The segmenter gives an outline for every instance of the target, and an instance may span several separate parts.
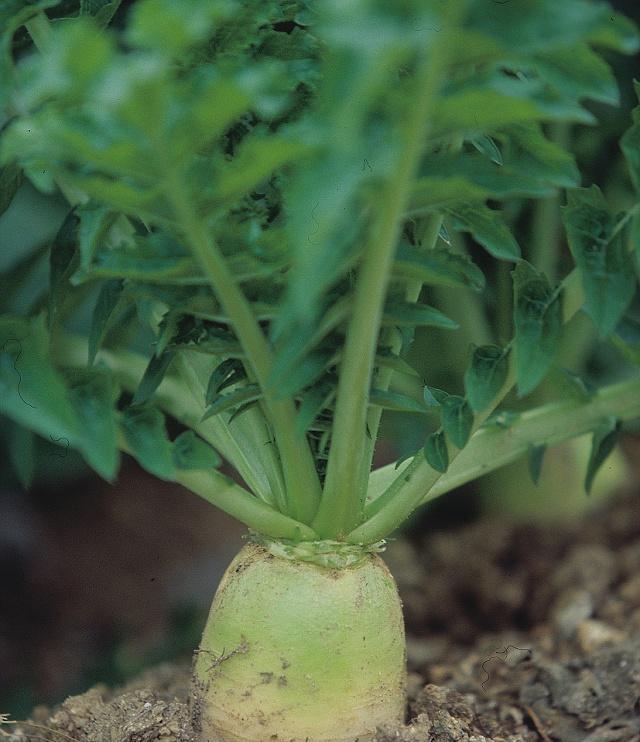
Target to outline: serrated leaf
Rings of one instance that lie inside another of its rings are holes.
[[[462,397],[454,395],[450,395],[441,403],[441,422],[443,429],[446,434],[457,448],[462,449],[466,444],[472,432],[474,417],[472,410],[467,401]]]
[[[443,431],[439,430],[429,435],[425,443],[423,451],[427,463],[435,470],[442,473],[446,472],[449,464],[449,457],[445,435]]]
[[[508,349],[495,345],[486,345],[474,348],[471,360],[464,377],[465,393],[472,410],[479,412],[487,408],[496,397],[506,380],[508,372]]]
[[[23,180],[23,176],[21,168],[15,163],[8,163],[7,165],[0,167],[0,216],[8,209]]]
[[[392,267],[393,275],[398,277],[418,280],[429,285],[438,285],[458,287],[467,287],[479,292],[484,288],[485,282],[484,276],[480,269],[467,257],[450,251],[444,248],[438,248],[423,252],[415,250],[406,245],[401,245]]]
[[[595,430],[593,434],[591,451],[585,480],[585,489],[587,493],[590,493],[594,479],[598,471],[615,447],[619,434],[620,426],[614,418],[610,418]]]
[[[132,404],[137,405],[149,401],[161,383],[175,355],[175,351],[171,350],[166,350],[159,356],[153,356],[149,362],[134,395]]]
[[[561,210],[571,253],[580,271],[585,294],[585,308],[601,336],[608,336],[618,323],[631,302],[635,287],[632,256],[626,249],[620,232],[614,236],[615,221],[597,185],[587,189],[576,189],[568,193],[568,204]]]
[[[550,368],[554,358],[562,327],[562,310],[560,296],[552,290],[546,277],[525,261],[521,261],[512,273],[514,286],[514,310],[516,369],[518,392],[520,396],[530,393],[542,380]]]
[[[72,446],[78,446],[80,435],[79,422],[70,401],[64,380],[49,359],[47,334],[43,316],[28,321],[22,318],[3,316],[0,320],[0,412],[22,425],[36,432],[46,439],[50,435],[67,438]]]
[[[401,393],[378,389],[372,389],[370,392],[369,401],[370,405],[380,407],[384,409],[401,412],[426,413],[426,408],[422,402]]]
[[[173,462],[173,449],[166,432],[164,416],[157,408],[146,405],[128,407],[122,414],[121,424],[130,452],[143,468],[152,474],[164,480],[171,481],[175,479],[175,470]]]
[[[451,319],[435,308],[424,304],[395,301],[390,301],[385,306],[382,320],[383,324],[390,324],[396,326],[409,326],[413,327],[424,326],[431,326],[453,330],[459,327],[458,323]]]
[[[124,281],[117,279],[104,282],[100,289],[92,315],[91,325],[89,333],[88,348],[88,360],[89,366],[93,364],[97,353],[106,334],[110,319],[122,295],[124,287]]]
[[[538,484],[541,472],[545,451],[546,453],[546,445],[539,445],[537,446],[531,446],[529,451],[528,462],[529,474],[534,485]]]
[[[213,416],[242,404],[260,399],[262,395],[260,388],[257,384],[250,384],[238,388],[227,394],[219,396],[206,410],[201,420],[201,422]]]
[[[515,238],[502,219],[501,214],[489,208],[483,204],[472,204],[466,203],[449,210],[454,218],[454,227],[461,231],[469,232],[473,237],[475,241],[483,247],[494,257],[505,260],[516,260],[520,258],[520,248]]]
[[[214,449],[201,439],[192,431],[189,430],[179,435],[173,442],[173,463],[177,469],[196,470],[217,468],[221,465],[222,459]]]
[[[427,407],[439,407],[449,397],[448,393],[437,388],[425,385],[423,392],[423,398]]]
[[[70,398],[81,426],[82,432],[79,447],[88,464],[107,481],[114,481],[119,465],[119,453],[117,445],[117,429],[115,403],[118,396],[118,389],[111,373],[105,368],[92,368],[90,369],[71,369],[66,371],[65,376],[67,380]]]

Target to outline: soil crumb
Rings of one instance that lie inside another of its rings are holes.
[[[374,742],[640,742],[640,497],[636,494],[615,499],[598,512],[570,525],[548,526],[513,524],[500,520],[485,520],[413,541],[401,540],[392,543],[384,556],[398,582],[405,607],[408,635],[408,682],[406,723],[378,730]],[[13,742],[195,742],[188,706],[190,666],[186,664],[155,667],[119,690],[99,686],[67,700],[57,709],[36,708],[29,722],[3,726],[0,736]]]

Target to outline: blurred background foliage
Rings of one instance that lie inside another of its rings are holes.
[[[173,485],[156,481],[127,458],[114,488],[107,485],[88,469],[78,454],[36,436],[31,461],[21,464],[34,469],[33,485],[26,491],[21,484],[20,467],[3,462],[0,474],[0,710],[20,718],[39,702],[52,703],[95,682],[120,683],[160,659],[187,658],[198,641],[209,601],[221,573],[240,542],[242,526]],[[589,441],[578,440],[547,453],[538,487],[531,482],[525,461],[509,466],[422,510],[407,529],[436,529],[496,510],[514,517],[554,519],[576,515],[623,484],[631,475],[624,454],[616,453],[603,468],[590,499],[585,496],[583,481]],[[510,306],[509,264],[484,259],[480,251],[474,251],[494,290],[480,299],[467,289],[429,290],[428,301],[459,322],[467,343],[440,330],[419,331],[410,352],[411,362],[433,386],[461,390],[471,345],[510,338],[510,316],[501,316],[499,306]],[[48,250],[69,209],[59,195],[44,196],[25,181],[8,209],[0,217],[0,313],[30,314],[37,309],[49,271]],[[637,103],[631,83],[638,70],[638,56],[606,54],[622,91],[620,107],[588,103],[600,123],[596,126],[558,124],[549,134],[574,152],[585,186],[597,181],[615,212],[632,204],[630,184],[618,142],[630,122],[630,111]],[[560,222],[560,196],[536,202],[508,202],[508,216],[526,258],[552,276],[563,276],[571,263]],[[576,369],[587,384],[598,385],[624,377],[626,358],[612,346],[599,341],[590,321],[578,314],[564,335],[558,365]],[[428,429],[418,415],[394,413],[386,416],[376,460],[379,465],[419,449]],[[572,379],[557,371],[533,393],[538,404],[571,391]],[[23,431],[4,417],[0,425],[0,454],[11,458]],[[286,44],[295,25],[291,19],[299,3],[282,0],[282,20],[272,28]],[[97,291],[89,288],[73,319],[79,328],[88,326]],[[112,24],[122,25],[133,0],[99,6],[115,12]],[[613,0],[615,8],[640,22],[640,8],[635,0]],[[50,14],[61,17],[78,13],[77,0],[64,0]],[[21,29],[13,40],[16,56],[29,48],[29,36]],[[517,412],[519,400],[513,395],[505,406]],[[427,353],[428,345],[438,342],[438,353]],[[640,319],[640,306],[634,305],[631,314]],[[463,239],[458,233],[445,239]]]

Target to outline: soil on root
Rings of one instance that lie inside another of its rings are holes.
[[[617,498],[604,509],[570,526],[523,526],[492,519],[422,538],[424,542],[404,540],[393,542],[384,556],[399,584],[407,620],[409,677],[406,724],[378,730],[376,742],[412,740],[418,742],[534,742],[640,742],[640,499],[637,495]],[[35,709],[31,723],[0,727],[12,742],[68,741],[87,742],[195,742],[188,707],[189,666],[163,665],[140,676],[136,681],[113,691],[99,686],[51,711],[43,708]]]

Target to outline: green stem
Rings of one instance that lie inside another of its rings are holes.
[[[250,304],[239,288],[222,255],[186,197],[186,192],[180,183],[174,181],[169,183],[168,194],[175,213],[193,253],[201,265],[220,301],[223,308],[232,321],[233,327],[245,351],[250,368],[263,391],[265,404],[274,429],[278,449],[281,455],[287,494],[288,514],[302,522],[310,522],[316,511],[320,497],[320,484],[311,452],[307,444],[295,435],[295,407],[292,399],[276,399],[267,383],[272,363],[271,351],[266,338],[254,316]]]
[[[513,462],[538,445],[554,445],[570,438],[575,438],[590,432],[605,418],[614,417],[622,421],[629,420],[640,416],[640,378],[603,387],[593,398],[586,401],[570,399],[545,405],[523,413],[514,423],[505,428],[495,426],[479,429],[448,469],[420,501],[421,505],[485,474]],[[376,500],[376,494],[398,477],[398,473],[392,464],[378,470],[372,475],[371,500],[371,510]],[[401,476],[412,478],[421,476],[421,467],[412,462],[400,470]]]
[[[412,183],[427,136],[430,110],[441,82],[450,44],[449,33],[443,32],[432,48],[432,54],[422,62],[417,75],[415,102],[407,117],[405,146],[395,174],[384,189],[375,221],[369,236],[369,244],[365,247],[355,292],[354,307],[347,334],[337,393],[332,439],[322,500],[312,525],[323,537],[340,538],[358,524],[361,519],[364,504],[367,455],[365,446],[369,394],[383,308],[393,258]],[[460,12],[460,2],[451,2],[442,26],[450,29],[455,26]]]
[[[407,467],[397,476],[384,493],[365,509],[366,521],[348,535],[347,540],[352,543],[369,543],[383,539],[404,522],[430,491],[442,475],[427,464],[420,450]],[[565,324],[583,305],[584,297],[579,271],[576,269],[563,280],[563,320]],[[515,355],[512,351],[509,356],[509,369],[507,378],[502,388],[487,408],[475,416],[473,432],[477,431],[508,393],[516,381],[515,362]],[[449,441],[448,445],[450,466],[459,452]]]
[[[317,534],[309,527],[281,513],[256,498],[225,475],[215,470],[177,470],[175,481],[246,525],[250,528],[275,539],[291,539],[297,542],[317,540]],[[130,454],[130,450],[122,435],[117,444],[123,452]]]

